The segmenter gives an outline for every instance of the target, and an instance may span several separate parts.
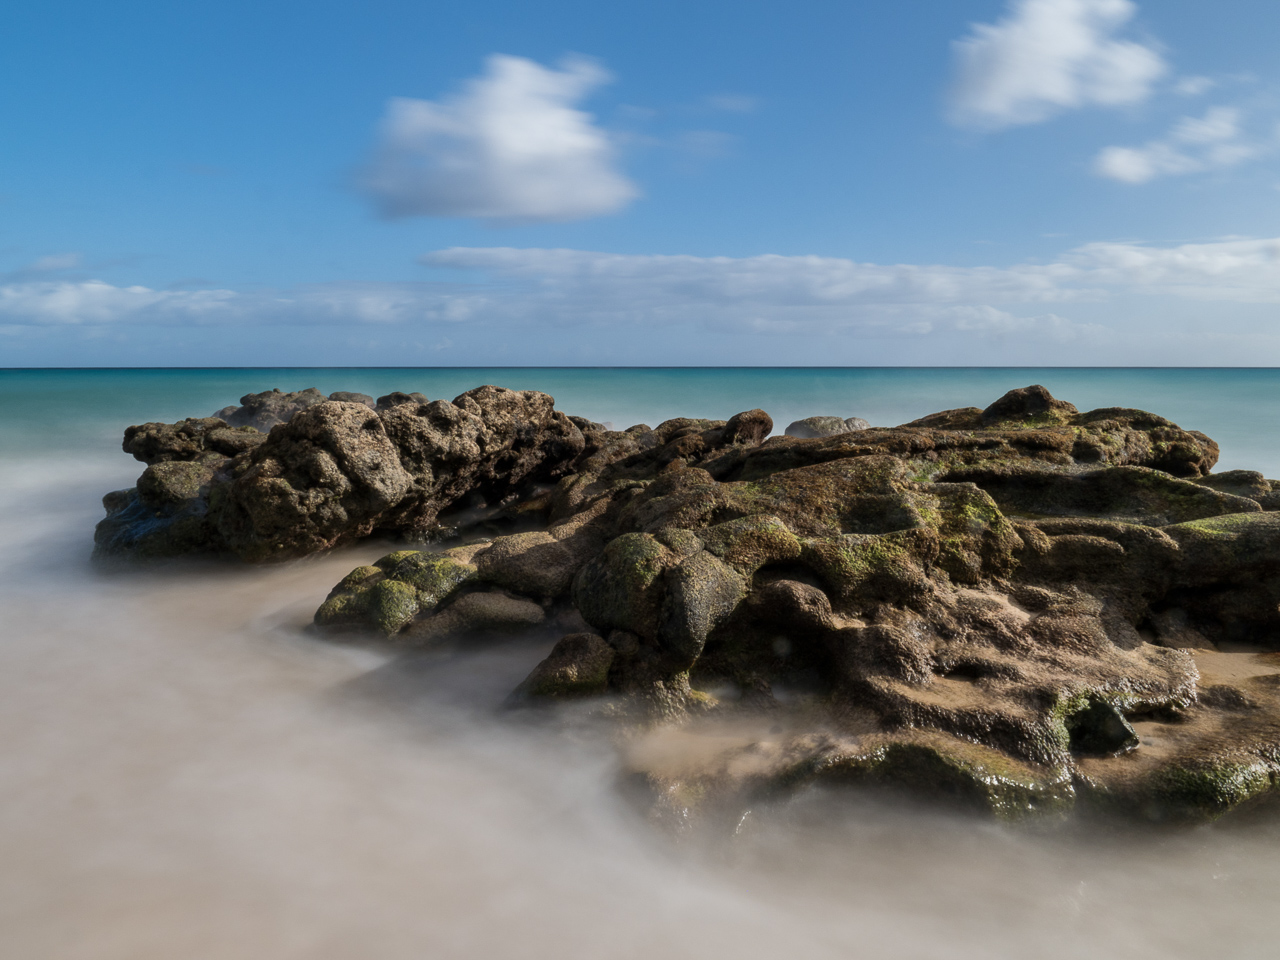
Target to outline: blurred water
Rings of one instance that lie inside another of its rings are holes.
[[[895,423],[947,406],[985,404],[1010,387],[1038,381],[1079,406],[1140,405],[1216,436],[1239,462],[1275,474],[1273,371],[449,371],[6,371],[0,380],[0,956],[38,960],[150,960],[475,957],[808,957],[997,958],[1275,956],[1272,904],[1280,875],[1280,811],[1182,832],[1103,827],[1011,828],[865,798],[812,794],[781,809],[754,811],[736,835],[675,842],[619,799],[609,744],[502,714],[499,702],[546,650],[546,643],[519,643],[405,663],[308,638],[302,628],[332,583],[380,549],[376,545],[267,570],[198,565],[103,576],[87,560],[101,492],[130,483],[141,467],[117,451],[124,424],[207,413],[256,388],[405,389],[449,397],[481,382],[546,389],[568,410],[601,419],[657,421],[676,412],[720,416],[761,405],[780,419],[825,411]]]

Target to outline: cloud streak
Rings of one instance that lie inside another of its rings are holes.
[[[1280,304],[1280,238],[1229,240],[1164,248],[1135,244],[1093,243],[1076,249],[1063,258],[1064,265],[1098,288],[1147,296],[1161,296],[1203,301],[1266,304]]]
[[[969,36],[954,42],[955,67],[950,118],[958,126],[989,130],[1042,122],[1064,111],[1090,106],[1118,106],[1140,102],[1150,96],[1154,84],[1168,69],[1160,54],[1149,46],[1116,37],[1138,10],[1130,0],[1012,0],[1006,16],[994,24],[973,24]]]
[[[67,280],[0,284],[0,324],[44,326],[145,325],[316,325],[444,323],[472,317],[486,302],[485,294],[467,291],[454,284],[407,283],[315,284],[287,291],[245,292],[226,289],[196,290],[159,290],[140,285],[118,286],[98,280],[77,281]]]
[[[1261,156],[1273,145],[1250,142],[1241,129],[1241,112],[1235,108],[1219,106],[1209,109],[1203,117],[1183,117],[1164,139],[1150,141],[1141,147],[1109,146],[1095,157],[1094,170],[1099,176],[1130,184],[1141,184],[1160,177],[1181,175],[1229,168]]]
[[[1058,341],[1105,338],[1105,329],[1079,318],[1097,306],[1140,298],[1226,304],[1280,304],[1280,238],[1222,241],[1166,247],[1110,242],[1081,245],[1049,263],[991,267],[864,263],[842,258],[766,255],[745,258],[615,254],[565,249],[453,248],[424,255],[424,266],[473,274],[474,283],[318,284],[286,291],[168,290],[114,285],[98,280],[45,280],[0,284],[0,325],[52,327],[122,325],[358,325],[398,328],[460,324],[649,329],[656,333],[682,325],[732,333],[846,333],[871,336],[916,337],[942,331],[977,337],[1011,337]]]
[[[401,98],[390,100],[374,154],[357,176],[356,186],[384,217],[457,217],[509,223],[577,220],[617,212],[639,195],[636,186],[619,171],[613,142],[577,104],[610,77],[593,61],[571,58],[554,70],[523,58],[495,54],[487,59],[485,74],[468,82],[460,94],[437,101]]]

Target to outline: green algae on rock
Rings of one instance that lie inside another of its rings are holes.
[[[989,406],[944,411],[895,428],[867,428],[814,437],[768,437],[773,423],[758,409],[724,421],[680,419],[618,431],[556,412],[546,395],[481,388],[448,403],[395,394],[376,404],[314,400],[251,447],[217,460],[218,426],[148,426],[148,470],[135,493],[110,497],[99,550],[134,555],[209,550],[255,561],[298,556],[380,532],[421,539],[473,538],[467,546],[398,551],[345,577],[316,613],[316,624],[412,647],[467,633],[558,629],[565,636],[513,696],[523,704],[596,698],[626,744],[630,779],[683,817],[715,817],[816,784],[862,784],[937,796],[1007,818],[1057,814],[1078,806],[1165,821],[1213,819],[1280,786],[1280,653],[1280,582],[1280,494],[1271,480],[1247,471],[1212,474],[1219,450],[1210,438],[1143,411],[1112,407],[1084,413],[1035,386],[1012,391]],[[188,523],[180,539],[146,525]]]
[[[315,623],[322,628],[365,628],[387,637],[393,636],[420,614],[429,613],[461,587],[476,576],[476,568],[444,556],[435,556],[418,551],[406,550],[387,555],[372,565],[357,568],[337,585],[315,615]]]

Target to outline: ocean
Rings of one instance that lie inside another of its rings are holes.
[[[118,449],[125,425],[209,414],[253,390],[315,388],[381,394],[396,389],[447,398],[484,383],[548,391],[563,411],[623,427],[682,415],[720,418],[761,406],[780,429],[799,417],[829,413],[891,426],[951,406],[984,406],[1011,388],[1040,383],[1081,409],[1122,405],[1150,410],[1219,441],[1222,469],[1249,468],[1280,478],[1280,369],[408,369],[0,370],[0,955],[28,960],[365,960],[369,958],[877,958],[1274,957],[1274,891],[1280,887],[1280,804],[1189,830],[1078,822],[1012,826],[874,797],[816,792],[754,815],[731,835],[672,835],[652,825],[618,788],[618,758],[602,738],[501,712],[499,704],[548,647],[518,642],[426,658],[411,669],[374,651],[315,640],[303,628],[338,578],[386,549],[376,543],[294,563],[257,569],[202,563],[120,572],[98,571],[88,561],[102,493],[130,485],[143,467]]]

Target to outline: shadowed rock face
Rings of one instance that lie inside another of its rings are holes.
[[[150,465],[144,479],[163,461],[191,461],[209,468],[205,483],[165,489],[164,503],[146,498],[144,482],[133,492],[113,496],[109,515],[95,536],[99,556],[159,557],[196,552],[232,555],[251,561],[295,558],[357,540],[378,531],[425,537],[436,533],[438,513],[452,507],[493,505],[535,486],[555,481],[570,469],[587,444],[581,432],[544,394],[483,386],[450,402],[409,399],[375,410],[363,402],[323,400],[307,405],[263,435],[248,428],[235,432],[217,419],[130,427],[124,449]]]
[[[1141,411],[1114,408],[1084,413],[1030,386],[988,406],[947,411],[904,425],[809,439],[774,436],[763,410],[724,421],[682,419],[620,432],[555,413],[549,397],[482,387],[450,403],[405,401],[378,411],[344,402],[313,405],[251,448],[219,460],[215,427],[140,428],[154,459],[137,490],[111,495],[98,542],[171,543],[174,552],[207,541],[247,559],[296,556],[381,529],[420,534],[473,497],[541,528],[430,551],[401,551],[345,577],[316,615],[317,625],[409,648],[496,630],[559,630],[567,636],[517,692],[522,703],[586,697],[626,730],[634,782],[648,785],[659,807],[710,820],[813,783],[860,783],[916,790],[1014,817],[1090,804],[1157,819],[1207,819],[1270,790],[1280,777],[1280,531],[1271,480],[1243,471],[1212,475],[1218,447],[1208,438]]]

